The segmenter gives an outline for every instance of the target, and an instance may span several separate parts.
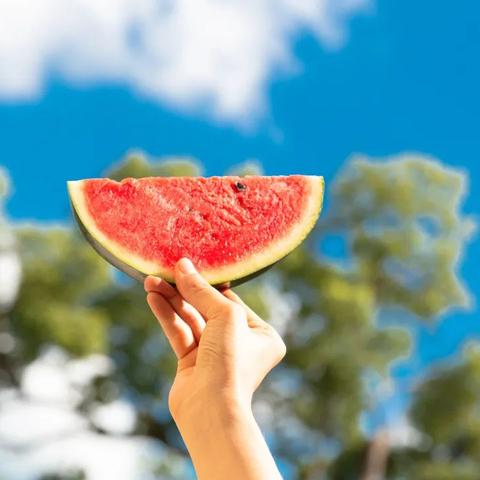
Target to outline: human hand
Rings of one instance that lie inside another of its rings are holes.
[[[178,359],[178,368],[169,396],[169,407],[172,415],[180,429],[186,423],[212,406],[228,415],[234,410],[250,408],[253,393],[267,374],[285,355],[286,347],[278,333],[254,312],[230,289],[219,291],[207,283],[188,259],[181,259],[175,267],[176,288],[157,277],[149,276],[145,281],[145,289],[148,293],[147,300]]]
[[[251,401],[253,393],[266,375],[284,356],[286,349],[284,343],[274,329],[255,314],[235,293],[228,289],[221,292],[208,284],[187,259],[182,259],[177,264],[175,270],[176,289],[161,279],[150,276],[145,281],[148,303],[159,321],[178,359],[177,371],[169,396],[169,408],[191,455],[199,480],[271,480],[282,479],[278,469],[251,411]]]

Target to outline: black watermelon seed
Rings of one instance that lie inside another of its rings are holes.
[[[236,181],[235,186],[238,191],[242,191],[246,189],[246,185],[240,182],[237,182]]]

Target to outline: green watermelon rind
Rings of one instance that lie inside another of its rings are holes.
[[[259,272],[265,270],[283,258],[301,244],[314,227],[322,209],[324,189],[324,179],[320,176],[305,176],[310,182],[310,190],[303,213],[287,234],[268,245],[262,250],[233,263],[219,268],[205,269],[200,272],[211,285],[238,284],[242,279],[249,278]],[[103,232],[98,229],[93,218],[88,211],[82,190],[83,180],[67,181],[68,191],[75,217],[84,235],[99,254],[116,267],[140,281],[148,275],[158,276],[174,284],[172,270],[156,263],[145,259],[108,238]]]

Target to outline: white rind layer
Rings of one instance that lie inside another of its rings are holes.
[[[202,274],[210,284],[220,284],[236,280],[256,272],[278,261],[300,245],[313,228],[321,211],[324,191],[324,181],[322,176],[305,176],[310,184],[310,191],[305,209],[297,222],[293,224],[289,232],[275,242],[271,243],[262,250],[232,264],[217,268],[200,270]],[[70,198],[77,215],[85,228],[95,240],[114,256],[124,263],[146,275],[156,275],[170,282],[174,282],[172,270],[158,263],[147,260],[136,254],[129,251],[116,242],[108,238],[97,226],[94,219],[88,211],[82,187],[85,180],[67,182]]]

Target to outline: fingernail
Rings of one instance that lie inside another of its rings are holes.
[[[144,287],[147,292],[154,288],[158,287],[161,284],[162,280],[161,278],[150,275],[148,276],[147,276],[144,282]]]
[[[196,272],[195,268],[192,262],[187,258],[183,258],[179,260],[179,267],[181,272],[187,274],[191,274]]]

